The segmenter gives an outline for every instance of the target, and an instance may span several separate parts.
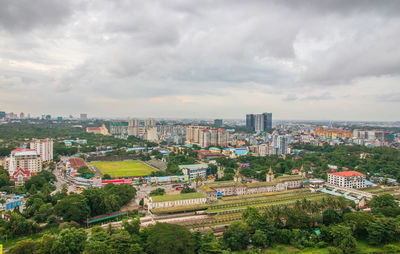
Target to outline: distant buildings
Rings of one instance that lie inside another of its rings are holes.
[[[117,138],[126,139],[128,138],[128,122],[120,121],[110,122],[110,134]]]
[[[87,115],[86,113],[81,113],[80,116],[80,120],[83,121],[87,121],[88,120]]]
[[[228,140],[229,136],[228,132],[224,129],[215,128],[211,128],[206,126],[187,126],[186,129],[186,142],[189,144],[197,144],[202,147],[215,146],[219,146],[224,147],[228,146]]]
[[[337,138],[349,138],[349,139],[353,137],[353,133],[350,131],[334,129],[325,129],[321,126],[317,126],[315,130],[314,131],[314,135],[317,136],[324,136],[324,137],[332,139]]]
[[[0,111],[0,119],[5,119],[6,117],[6,112],[2,111]]]
[[[110,135],[110,134],[108,130],[104,124],[100,127],[87,127],[86,130],[87,133],[91,133],[98,134],[106,136]]]
[[[334,185],[347,188],[364,188],[365,186],[365,182],[366,178],[365,175],[359,172],[355,171],[343,171],[345,172],[328,173],[328,183]]]
[[[217,127],[222,127],[223,125],[223,120],[221,119],[215,119],[214,122],[214,126]]]
[[[263,113],[261,114],[247,114],[246,117],[246,128],[249,130],[258,132],[271,131],[272,129],[272,113]]]
[[[45,139],[33,139],[30,143],[30,148],[35,150],[40,154],[42,162],[48,161],[52,161],[53,159],[53,140],[47,138]]]

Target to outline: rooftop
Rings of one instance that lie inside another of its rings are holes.
[[[151,197],[153,202],[163,202],[170,201],[183,200],[190,199],[205,198],[205,194],[200,192],[193,192],[195,193],[191,193],[179,194],[171,195],[153,196]]]
[[[341,172],[329,173],[330,174],[338,176],[346,177],[351,176],[361,176],[365,175],[361,173],[356,171],[345,171]]]
[[[208,168],[208,164],[204,163],[200,163],[202,164],[196,164],[184,165],[180,165],[177,167],[181,170],[182,169],[197,169]]]

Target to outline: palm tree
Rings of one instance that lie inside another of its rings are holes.
[[[195,178],[196,188],[197,189],[198,188],[198,184],[199,182],[203,182],[204,180],[202,176],[201,178],[201,176],[197,174]]]

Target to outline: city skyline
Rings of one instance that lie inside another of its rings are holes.
[[[311,120],[397,121],[397,109],[400,105],[400,54],[399,17],[400,1],[365,2],[361,1],[303,1],[299,3],[288,1],[230,1],[208,2],[186,1],[118,2],[69,0],[58,2],[42,0],[32,5],[6,0],[7,7],[0,10],[0,111],[38,115],[45,113],[54,116],[77,116],[84,111],[89,117],[105,117],[204,118],[243,119],[248,112],[273,112],[274,119]]]

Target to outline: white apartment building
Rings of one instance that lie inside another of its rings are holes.
[[[5,163],[5,167],[8,171],[10,176],[14,174],[14,172],[21,168],[26,171],[27,170],[33,173],[41,172],[42,168],[42,162],[40,154],[35,150],[33,149],[19,148],[11,151],[10,156],[10,157],[6,159]]]
[[[33,139],[30,143],[30,149],[33,149],[37,151],[40,155],[42,162],[46,161],[50,161],[53,160],[53,140],[48,138],[44,139]]]
[[[328,183],[334,185],[347,188],[364,188],[365,186],[365,182],[366,178],[365,175],[359,172],[355,171],[346,171],[342,172],[328,173]]]

